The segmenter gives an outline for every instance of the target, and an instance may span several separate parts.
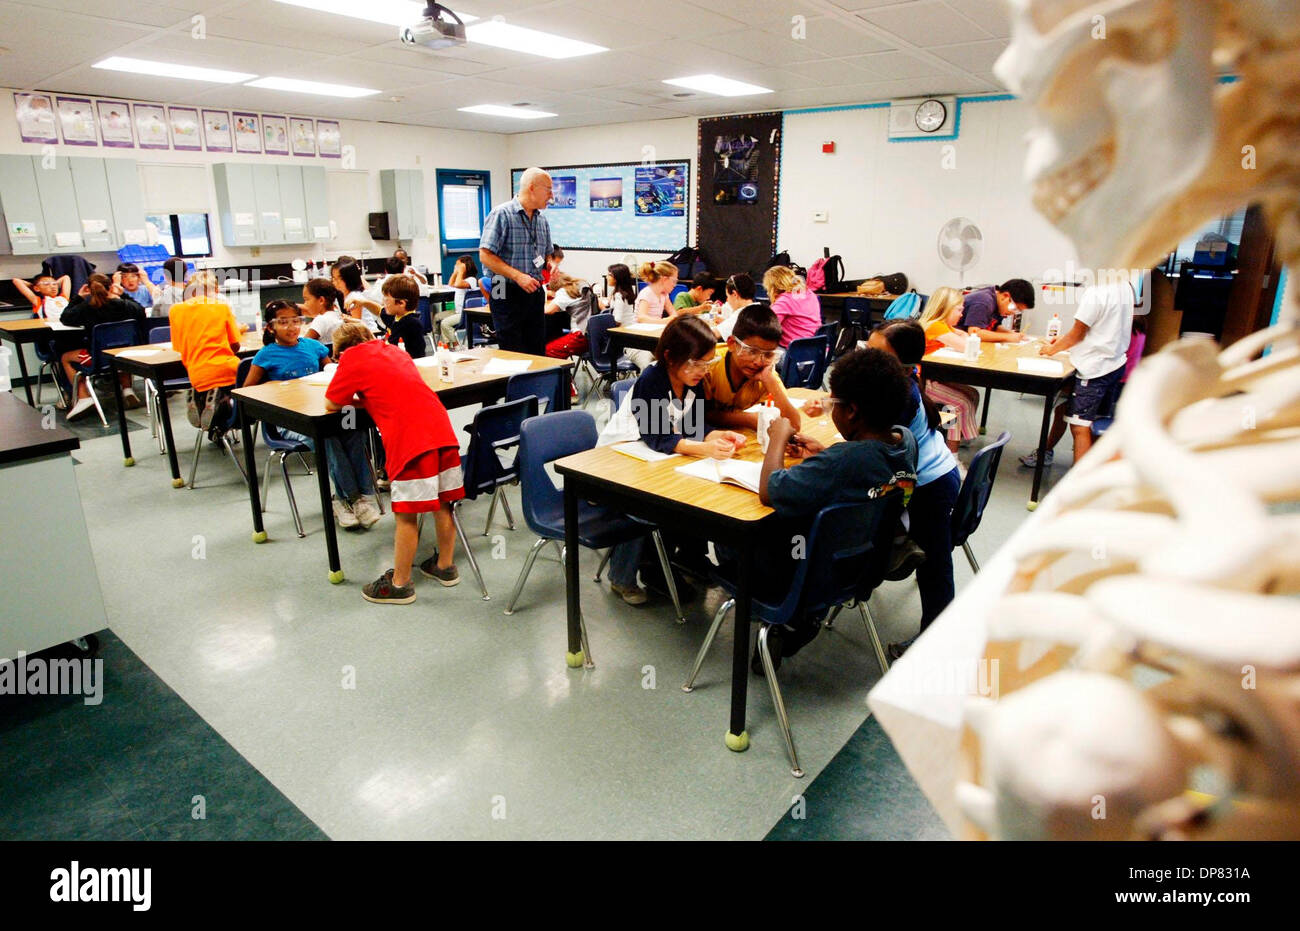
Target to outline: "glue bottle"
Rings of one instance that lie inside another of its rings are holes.
[[[762,453],[766,453],[768,446],[768,431],[771,425],[781,415],[775,405],[770,393],[758,413],[756,432]]]
[[[444,383],[452,383],[454,379],[454,373],[451,353],[448,349],[445,343],[439,343],[437,351],[437,359],[440,381]]]
[[[1059,337],[1062,325],[1059,315],[1054,313],[1047,326],[1046,339],[1050,342],[1055,340]]]
[[[968,332],[965,349],[965,360],[973,362],[978,361],[981,350],[981,341],[976,332]]]

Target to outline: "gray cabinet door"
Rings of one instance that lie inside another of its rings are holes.
[[[37,158],[35,174],[37,189],[48,232],[48,251],[55,253],[77,253],[84,250],[80,219],[72,181],[69,157],[56,157],[48,167]]]
[[[307,221],[302,172],[301,166],[276,165],[281,208],[284,239],[285,243],[304,243],[310,241],[310,231],[307,226]]]
[[[260,232],[259,240],[260,244],[280,244],[285,241],[283,223],[283,217],[277,169],[276,165],[253,165],[253,182],[258,214],[257,219]]]
[[[228,247],[257,245],[260,241],[257,214],[257,204],[253,179],[253,166],[249,164],[215,164],[213,168],[224,244]]]
[[[39,169],[39,158],[25,155],[0,155],[0,208],[4,212],[5,229],[14,255],[46,253],[47,248],[47,229],[36,185],[35,171]]]
[[[137,160],[121,158],[105,158],[103,164],[117,237],[118,248],[127,245],[145,245],[148,241]]]
[[[409,170],[409,197],[411,220],[409,238],[413,240],[424,238],[427,232],[426,215],[426,204],[423,180],[423,173],[421,169]]]
[[[101,158],[68,157],[75,201],[81,223],[80,229],[85,251],[114,251],[121,245],[116,232],[105,168],[105,160]]]
[[[409,238],[409,223],[410,205],[409,178],[404,170],[396,169],[385,169],[380,171],[381,179],[381,192],[383,208],[388,213],[389,238],[393,240]]]
[[[302,174],[306,219],[306,231],[308,241],[317,242],[327,241],[330,237],[330,217],[328,201],[328,185],[325,168],[316,166],[308,166],[301,169]]]

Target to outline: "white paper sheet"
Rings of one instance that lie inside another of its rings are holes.
[[[328,385],[332,379],[334,373],[333,370],[327,370],[305,376],[300,380],[308,384],[319,385]]]
[[[159,354],[161,350],[154,348],[148,349],[127,349],[118,353],[119,356],[130,358],[147,358]]]
[[[1035,374],[1056,375],[1063,375],[1064,367],[1059,361],[1043,358],[1028,358],[1022,357],[1017,360],[1018,370]]]
[[[657,462],[676,457],[676,454],[662,453],[652,449],[642,440],[613,444],[612,449],[629,456],[647,462]]]
[[[532,364],[531,360],[511,360],[494,357],[487,362],[481,370],[481,374],[489,375],[498,374],[518,374],[529,370]]]
[[[943,347],[930,354],[929,358],[944,359],[950,359],[965,360],[965,353],[948,347]]]
[[[640,332],[655,333],[661,333],[666,324],[647,323],[643,322],[638,322],[624,326],[624,329]]]
[[[801,409],[804,405],[807,399],[799,398],[791,398],[789,402],[797,409]],[[744,411],[747,413],[753,413],[757,414],[764,406],[765,402],[761,402],[751,406]]]

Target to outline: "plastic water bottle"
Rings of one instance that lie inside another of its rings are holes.
[[[1059,315],[1054,313],[1047,326],[1046,335],[1047,342],[1055,341],[1060,335],[1062,325]]]
[[[979,360],[981,349],[981,341],[978,335],[973,332],[968,333],[965,349],[965,360],[975,362]]]

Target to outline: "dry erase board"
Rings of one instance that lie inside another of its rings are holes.
[[[600,251],[674,251],[687,244],[691,188],[689,159],[648,163],[633,162],[542,167],[551,175],[554,203],[545,211],[555,242],[564,248]],[[512,192],[516,194],[524,168],[512,169]]]

